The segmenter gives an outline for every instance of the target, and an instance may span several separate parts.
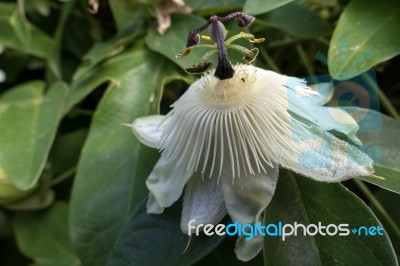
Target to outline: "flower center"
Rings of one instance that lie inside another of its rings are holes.
[[[201,85],[202,88],[200,92],[205,100],[209,103],[216,104],[229,105],[243,101],[254,85],[256,78],[256,71],[249,72],[243,65],[238,65],[234,67],[237,73],[230,79],[221,80],[211,75],[205,76]]]

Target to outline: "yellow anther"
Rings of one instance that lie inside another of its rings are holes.
[[[258,39],[254,38],[249,38],[249,41],[252,43],[261,43],[265,41],[265,38],[256,38]]]
[[[202,35],[201,38],[203,40],[208,41],[212,41],[212,38],[210,36],[206,35]]]
[[[190,54],[191,50],[191,48],[185,48],[185,50],[183,52],[176,55],[176,58],[179,58],[184,57]]]

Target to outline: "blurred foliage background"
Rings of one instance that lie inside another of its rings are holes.
[[[351,79],[372,68],[375,69],[381,112],[399,120],[400,96],[400,3],[396,0],[281,0],[187,0],[185,8],[180,1],[164,0],[32,0],[10,1],[0,0],[0,265],[192,265],[242,265],[233,255],[234,238],[198,238],[190,250],[181,255],[188,239],[179,231],[179,205],[159,217],[146,216],[142,202],[147,193],[144,182],[158,157],[158,152],[140,145],[128,128],[121,125],[143,115],[168,112],[170,106],[197,77],[186,74],[182,69],[199,61],[199,53],[179,60],[174,57],[184,48],[188,31],[204,23],[208,16],[242,10],[257,17],[248,30],[257,37],[266,37],[266,42],[256,46],[261,50],[255,65],[263,68],[298,77],[330,75],[337,80]],[[391,238],[373,239],[350,237],[345,241],[332,237],[332,241],[316,237],[300,238],[288,243],[298,247],[297,251],[280,243],[266,241],[265,262],[262,253],[248,265],[343,265],[347,262],[353,265],[395,265],[400,252],[400,196],[399,166],[381,167],[384,174],[389,176],[387,184],[376,182],[377,186],[357,181],[347,181],[342,185],[317,184],[313,181],[301,181],[294,175],[281,183],[268,214],[274,219],[317,221],[325,217],[326,223],[341,222],[378,224],[378,218]],[[392,157],[399,159],[399,125],[392,124],[391,135],[384,138],[394,151]],[[282,216],[282,210],[290,209],[299,198],[304,202],[299,207],[306,215]],[[158,32],[157,15],[167,21],[171,17],[171,27],[162,35]],[[228,27],[230,35],[239,31],[232,22]],[[232,54],[233,61],[240,62],[241,55]],[[282,201],[290,191],[293,201]],[[334,214],[321,211],[328,206]]]

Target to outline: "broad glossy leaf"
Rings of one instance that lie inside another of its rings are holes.
[[[16,4],[4,3],[0,3],[0,45],[42,58],[48,58],[52,50],[54,43],[52,39],[20,14]]]
[[[157,215],[146,214],[146,199],[137,208],[121,232],[107,262],[107,266],[132,265],[140,266],[155,265],[191,265],[200,259],[215,248],[223,239],[223,237],[217,236],[207,236],[203,235],[197,236],[192,236],[188,249],[185,251],[187,244],[188,246],[189,236],[182,233],[180,226],[181,208],[178,204],[166,209],[163,214]]]
[[[261,0],[247,0],[243,8],[244,12],[249,14],[250,15],[257,15],[262,14],[275,9],[293,1],[294,0],[271,0],[267,1]]]
[[[107,43],[100,43],[93,48],[86,56],[85,54],[86,61],[76,73],[74,76],[71,88],[71,93],[66,106],[66,111],[70,110],[73,106],[79,102],[100,85],[107,82],[116,83],[120,81],[121,77],[128,73],[145,59],[143,54],[135,53],[137,46],[125,51],[124,52],[125,46]]]
[[[400,212],[398,211],[399,207],[398,205],[400,201],[400,195],[383,189],[378,189],[374,194],[376,198],[383,207],[391,217],[399,229],[400,222]],[[394,248],[397,254],[400,254],[400,238],[399,231],[395,231],[392,226],[390,226],[384,216],[383,218],[382,212],[376,209],[376,207],[370,204],[371,209],[372,209],[387,231],[388,233]]]
[[[93,68],[98,67],[98,71],[103,68],[100,66],[102,62],[106,60],[116,56],[124,51],[124,46],[120,45],[117,43],[96,43],[83,57],[84,61],[76,71],[73,77],[73,84],[79,84],[79,82],[84,82],[85,78],[89,78],[84,75]],[[103,70],[102,74],[105,71]],[[112,67],[108,67],[107,69]],[[106,64],[106,62],[103,63]],[[78,87],[80,86],[75,86]]]
[[[31,212],[17,212],[14,217],[13,224],[15,234],[18,246],[22,253],[34,261],[33,265],[42,266],[50,266],[57,265],[64,266],[80,265],[80,261],[73,250],[68,233],[68,207],[67,203],[61,202],[56,202],[51,208],[43,211]]]
[[[33,188],[26,190],[22,190],[15,186],[15,185],[8,177],[4,172],[2,168],[0,166],[0,205],[5,206],[3,205],[10,204],[23,200],[25,198],[31,194],[35,188]]]
[[[332,29],[331,25],[327,21],[323,19],[318,15],[306,7],[300,4],[293,2],[273,10],[261,16],[257,17],[257,19],[261,24],[265,23],[266,26],[274,27],[282,30],[294,36],[301,38],[315,38],[328,35],[331,33]]]
[[[51,72],[51,74],[55,76],[55,80],[62,80],[62,69],[63,63],[62,65],[60,61],[63,38],[64,38],[64,32],[67,21],[70,15],[75,4],[76,0],[72,0],[65,3],[62,8],[59,20],[58,19],[56,30],[54,36],[54,44],[51,52],[48,58],[48,68]]]
[[[5,173],[19,189],[28,189],[34,186],[39,178],[47,158],[52,143],[57,130],[58,124],[62,116],[67,95],[69,91],[67,85],[61,82],[54,83],[46,93],[44,91],[46,85],[42,82],[37,81],[30,82],[8,90],[0,99],[0,163]]]
[[[138,2],[134,1],[126,0],[110,0],[109,2],[112,14],[117,28],[120,32],[129,26],[136,27],[141,24],[144,20],[143,16],[141,19],[143,21],[138,21],[137,18],[142,14],[144,9],[140,7]],[[134,19],[136,23],[133,23]]]
[[[129,52],[114,60],[113,69],[108,70],[112,76],[112,82],[105,93],[95,112],[88,137],[81,154],[72,194],[71,207],[71,222],[70,229],[73,243],[85,265],[104,265],[106,259],[114,244],[115,239],[136,206],[147,193],[145,181],[158,157],[157,150],[144,147],[133,135],[131,129],[122,125],[122,123],[130,123],[137,117],[157,113],[163,85],[166,78],[177,74],[176,69],[172,63],[150,52],[139,50]],[[86,74],[95,78],[99,73],[96,68]],[[84,86],[96,86],[97,82],[89,82]],[[93,89],[84,87],[80,89],[86,90]]]
[[[265,243],[266,265],[389,265],[397,265],[397,259],[385,230],[383,235],[367,236],[354,234],[351,230],[362,226],[381,226],[380,223],[365,203],[340,184],[329,184],[313,181],[286,171],[281,174],[273,201],[267,208],[266,215],[266,223],[273,223],[294,224],[294,222],[301,223],[305,225],[322,223],[322,225],[335,224],[348,224],[349,236],[322,236],[318,234],[314,236],[304,236],[301,227],[297,236],[288,236],[283,242],[280,236],[265,236]]]
[[[50,0],[30,0],[32,1],[28,1],[24,2],[24,4],[25,12],[29,13],[30,12],[36,11],[43,16],[47,17],[50,13]]]
[[[55,198],[55,194],[53,190],[51,189],[38,187],[32,194],[20,201],[10,204],[2,206],[6,209],[16,211],[27,211],[38,210],[43,209],[48,207],[54,202]],[[45,190],[42,189],[47,189]]]
[[[345,8],[334,31],[331,41],[328,54],[328,64],[330,73],[334,78],[342,80],[348,79],[368,70],[376,65],[393,57],[400,53],[400,6],[398,0],[387,0],[383,1],[367,0],[353,0]]]

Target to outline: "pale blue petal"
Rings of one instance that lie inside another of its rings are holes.
[[[334,93],[334,86],[333,84],[329,82],[324,82],[326,83],[319,83],[308,86],[313,90],[319,93],[319,94],[312,97],[315,97],[317,99],[317,103],[322,106],[323,105],[329,102],[332,97]]]
[[[221,185],[217,186],[217,178],[202,177],[201,174],[194,174],[188,182],[184,191],[183,206],[181,221],[181,228],[184,233],[188,233],[188,222],[194,219],[194,221],[190,224],[195,227],[200,224],[211,224],[215,225],[222,220],[226,213],[223,195],[221,189]]]
[[[305,81],[295,78],[289,78],[286,84],[288,99],[288,104],[289,112],[297,119],[305,119],[311,122],[325,130],[334,130],[344,134],[356,144],[360,145],[361,143],[356,136],[359,127],[356,121],[348,114],[344,111],[338,108],[320,106],[325,101],[327,96],[315,95],[316,94],[299,93],[305,90]],[[320,85],[320,90],[325,93],[329,93],[326,85]]]
[[[361,141],[357,137],[356,135],[359,129],[357,122],[348,113],[343,110],[339,108],[329,107],[317,107],[313,109],[315,112],[313,116],[314,121],[310,120],[321,127],[322,129],[327,130],[335,130],[344,134],[357,145],[361,145]]]

